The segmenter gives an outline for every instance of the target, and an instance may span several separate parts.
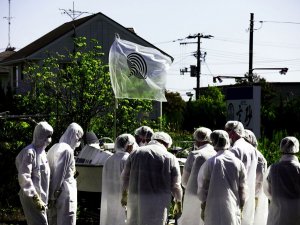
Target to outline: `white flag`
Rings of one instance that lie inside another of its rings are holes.
[[[110,76],[113,90],[116,98],[146,99],[161,101],[166,101],[165,94],[166,74],[172,62],[170,57],[166,56],[156,49],[139,45],[135,43],[120,39],[117,36],[110,49],[109,56],[109,64]]]

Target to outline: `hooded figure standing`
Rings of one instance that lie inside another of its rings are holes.
[[[247,173],[247,181],[249,194],[249,198],[245,203],[242,213],[242,225],[254,225],[255,205],[255,199],[256,177],[256,172],[258,160],[257,153],[256,149],[249,143],[244,139],[245,134],[244,127],[242,123],[238,121],[228,121],[225,126],[225,129],[228,133],[229,137],[232,142],[232,146],[230,150],[234,155],[244,163]]]
[[[285,224],[290,225],[300,225],[300,166],[298,158],[295,154],[299,152],[299,143],[298,139],[294,137],[289,136],[282,139],[280,145],[280,149],[282,153],[280,160],[276,163],[271,165],[268,169],[266,175],[266,179],[264,182],[264,190],[266,194],[270,200],[269,212],[268,216],[267,225],[281,225]]]
[[[33,139],[32,143],[20,151],[16,158],[16,165],[18,172],[18,179],[20,187],[19,197],[21,202],[26,219],[28,225],[46,225],[48,224],[47,220],[46,207],[48,203],[49,186],[50,178],[50,171],[45,150],[45,148],[49,145],[51,141],[51,137],[53,133],[53,128],[47,122],[43,121],[38,123],[35,127],[33,134]]]
[[[172,139],[166,132],[157,132],[153,134],[152,139],[147,145],[139,148],[130,154],[128,158],[124,169],[121,176],[123,193],[121,202],[123,206],[127,206],[127,225],[163,225],[167,222],[168,209],[170,205],[172,194],[175,199],[175,203],[174,212],[177,217],[181,212],[181,202],[182,198],[181,177],[179,163],[176,157],[166,150],[172,145]],[[128,205],[127,202],[127,190],[128,192]]]
[[[184,166],[182,178],[182,186],[186,188],[185,191],[183,205],[183,209],[182,216],[179,218],[178,223],[180,225],[199,225],[204,223],[199,216],[199,212],[201,211],[201,203],[197,195],[197,188],[198,186],[197,181],[198,173],[203,163],[209,158],[217,154],[213,147],[210,143],[210,138],[211,130],[205,127],[201,127],[196,130],[193,135],[195,140],[195,146],[197,150],[191,151],[188,156],[187,160]]]
[[[251,130],[245,129],[245,135],[244,139],[254,147],[255,147],[258,158],[258,161],[256,171],[256,175],[255,196],[255,210],[254,221],[254,225],[266,225],[267,221],[268,213],[268,199],[263,190],[263,179],[267,170],[267,162],[265,158],[262,154],[257,148],[258,147],[258,143],[255,135]]]
[[[241,209],[243,208],[247,195],[246,171],[243,163],[239,159],[235,157],[233,153],[228,150],[230,146],[228,134],[222,130],[214,130],[210,137],[215,150],[218,151],[216,155],[208,159],[201,167],[198,176],[198,195],[201,202],[201,208],[202,210],[201,217],[204,221],[205,225],[241,225]]]
[[[131,151],[134,151],[138,146],[136,142],[134,137],[130,134],[122,134],[116,138],[115,145],[115,154],[108,158],[104,165],[102,175],[102,183],[101,206],[100,225],[120,225],[125,224],[126,219],[125,210],[120,203],[122,195],[121,184],[121,173],[124,169],[125,163]]]
[[[74,152],[75,148],[80,146],[80,141],[83,135],[83,131],[80,125],[76,123],[71,123],[66,130],[60,139],[58,143],[52,146],[49,150],[47,156],[51,172],[51,177],[49,195],[50,206],[49,207],[48,215],[49,225],[76,225],[77,198],[77,183],[74,177],[76,171],[75,166]]]

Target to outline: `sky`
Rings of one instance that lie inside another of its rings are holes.
[[[166,87],[168,91],[179,92],[184,99],[188,98],[185,93],[190,92],[195,95],[193,88],[197,87],[196,78],[187,73],[180,75],[180,70],[191,65],[196,65],[196,59],[194,55],[197,49],[197,44],[193,43],[184,45],[183,42],[196,42],[196,39],[186,39],[186,37],[200,33],[204,35],[213,35],[210,39],[201,38],[201,53],[206,53],[206,57],[202,61],[201,66],[200,87],[233,84],[235,79],[223,79],[223,83],[213,83],[213,76],[244,76],[249,67],[249,37],[250,13],[254,13],[253,54],[253,68],[275,68],[288,67],[287,75],[280,75],[278,70],[255,70],[253,71],[270,82],[300,82],[300,0],[211,0],[207,1],[199,0],[164,0],[160,1],[132,0],[125,1],[117,0],[10,0],[10,9],[11,22],[10,29],[10,46],[19,50],[62,24],[70,21],[71,17],[63,12],[74,9],[83,13],[78,18],[100,12],[126,27],[132,27],[138,35],[145,39],[170,55],[175,59],[168,73]],[[0,51],[4,51],[9,43],[8,32],[9,0],[0,0]]]

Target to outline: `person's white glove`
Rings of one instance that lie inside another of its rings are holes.
[[[182,206],[181,202],[177,201],[179,202],[175,201],[175,204],[173,209],[173,213],[175,217],[175,218],[179,218],[181,216],[182,212]]]
[[[33,203],[34,203],[36,208],[41,211],[43,211],[47,208],[46,207],[44,203],[40,198],[38,195],[35,195],[31,198],[33,199]]]
[[[123,191],[122,193],[121,204],[123,207],[127,206],[127,191]]]

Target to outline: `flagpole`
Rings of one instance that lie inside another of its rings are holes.
[[[162,131],[162,118],[163,120],[162,115],[162,101],[160,101],[160,131]]]
[[[117,128],[117,117],[116,119],[117,114],[118,102],[117,98],[115,98],[115,102],[114,113],[114,122],[113,137],[114,139],[112,140],[116,140],[117,130],[116,132]]]

